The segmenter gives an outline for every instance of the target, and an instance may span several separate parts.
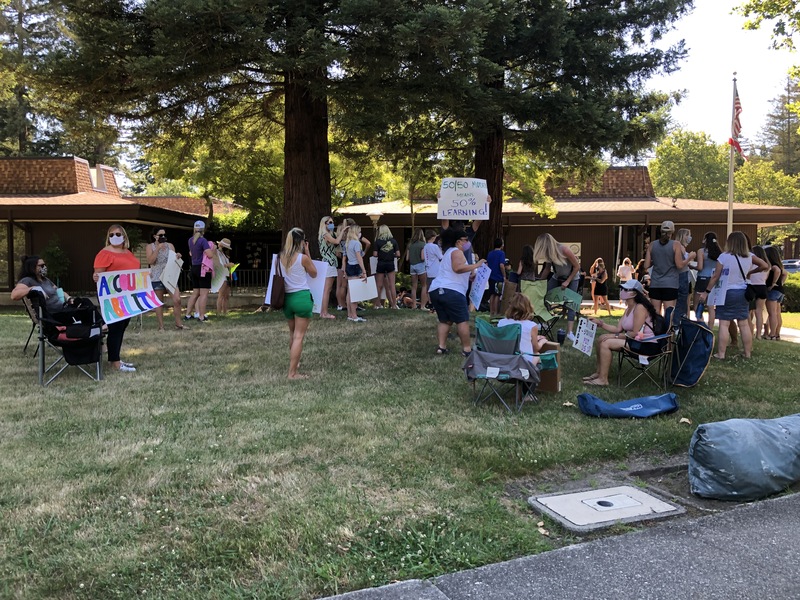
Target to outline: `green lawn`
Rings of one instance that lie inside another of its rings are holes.
[[[301,382],[287,382],[288,332],[282,316],[241,313],[184,331],[156,332],[154,318],[146,317],[143,332],[128,331],[122,357],[140,367],[136,374],[111,374],[99,385],[72,373],[42,390],[36,383],[36,362],[20,354],[30,323],[21,311],[0,314],[0,598],[57,598],[311,598],[415,577],[422,578],[547,550],[552,542],[537,531],[536,518],[521,501],[506,498],[504,484],[547,468],[570,469],[578,465],[648,453],[653,456],[684,454],[694,427],[678,423],[685,416],[695,424],[734,417],[774,417],[798,412],[796,373],[800,345],[756,341],[753,360],[713,363],[697,389],[676,391],[682,408],[677,414],[644,421],[598,420],[583,416],[571,403],[582,390],[579,377],[593,371],[593,359],[571,350],[563,351],[564,391],[512,417],[497,405],[473,407],[457,353],[435,357],[435,317],[411,311],[368,311],[366,324],[314,320],[307,338],[301,369],[313,377]],[[616,401],[653,392],[644,385],[632,390],[591,390],[608,401]]]

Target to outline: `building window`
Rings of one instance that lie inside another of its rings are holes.
[[[25,254],[26,242],[25,232],[21,228],[12,226],[11,229],[11,236],[9,236],[9,223],[6,221],[0,221],[0,289],[10,289],[16,282],[16,275],[19,269],[21,257]]]

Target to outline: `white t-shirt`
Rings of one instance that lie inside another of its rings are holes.
[[[429,278],[434,278],[438,276],[440,264],[443,257],[441,249],[439,245],[434,243],[429,242],[424,246],[423,251],[426,273]]]
[[[746,257],[736,256],[726,252],[720,255],[718,262],[722,264],[722,276],[726,277],[725,285],[727,290],[738,289],[746,289],[746,282],[745,278],[748,272],[752,269],[752,255]],[[737,258],[741,266],[741,271],[737,262]],[[745,277],[741,277],[743,272]]]
[[[634,268],[630,265],[621,264],[618,268],[617,275],[622,282],[626,281],[632,278],[634,272]]]
[[[539,356],[531,356],[534,352],[532,342],[532,335],[538,335],[538,325],[534,322],[529,320],[521,321],[505,318],[498,321],[498,327],[515,324],[519,324],[521,327],[520,351],[528,361],[535,365],[539,363]],[[531,333],[536,330],[536,334]]]

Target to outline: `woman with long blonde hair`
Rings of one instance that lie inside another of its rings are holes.
[[[343,224],[340,229],[337,236],[334,232],[335,228],[333,219],[329,216],[325,216],[320,221],[318,232],[318,242],[321,259],[328,264],[324,287],[320,317],[334,320],[335,316],[329,313],[329,304],[330,294],[333,284],[337,277],[337,249],[341,243],[343,234],[347,232],[347,225]]]
[[[348,281],[354,279],[360,279],[366,282],[367,276],[362,254],[361,228],[353,222],[348,229],[345,240],[344,270]],[[350,302],[349,287],[347,293],[347,299],[348,321],[355,322],[364,322],[367,320],[357,315],[357,302]]]
[[[543,268],[539,274],[539,278],[546,278],[548,291],[560,287],[564,289],[570,288],[577,293],[579,280],[580,264],[574,253],[565,245],[558,243],[553,236],[548,233],[544,233],[537,237],[534,247],[534,260],[538,265],[543,263]],[[575,316],[575,312],[571,308],[568,312],[567,336],[570,341],[575,342],[575,336],[573,332]]]
[[[678,294],[675,307],[673,314],[673,323],[680,323],[680,318],[688,316],[689,306],[689,300],[691,288],[690,277],[690,267],[688,263],[679,269]],[[675,236],[675,241],[681,245],[683,258],[688,257],[688,246],[692,239],[691,230],[685,228],[677,229]]]
[[[375,272],[376,284],[378,291],[378,308],[383,304],[380,299],[381,291],[383,290],[389,303],[389,309],[397,309],[395,259],[400,257],[399,245],[387,225],[381,225],[378,230],[374,246],[373,256],[378,258]]]
[[[299,364],[302,352],[304,339],[313,312],[313,303],[306,275],[316,277],[317,271],[309,254],[307,238],[301,228],[293,228],[287,235],[279,260],[285,286],[285,298],[283,312],[288,321],[290,337],[290,359],[288,375],[288,379],[305,379],[309,376],[298,373]]]
[[[193,320],[195,307],[198,315],[197,319],[201,322],[207,321],[206,310],[209,292],[211,285],[212,273],[208,272],[203,276],[202,271],[203,256],[213,259],[214,249],[204,236],[206,228],[205,223],[201,220],[194,222],[193,235],[188,242],[191,261],[191,276],[193,289],[188,301],[185,320]]]
[[[608,273],[602,258],[597,258],[591,267],[589,272],[592,284],[593,312],[596,316],[598,312],[598,304],[601,308],[604,304],[610,317],[612,313],[608,299]]]
[[[749,321],[749,303],[745,297],[748,279],[753,273],[766,270],[770,267],[766,262],[751,253],[746,237],[741,231],[734,231],[727,238],[724,252],[718,258],[717,266],[708,284],[708,289],[712,290],[724,272],[726,275],[724,304],[716,307],[716,316],[719,321],[719,329],[717,353],[712,356],[723,361],[730,339],[729,327],[732,320],[737,322],[743,345],[744,358],[750,358],[752,349],[753,336]],[[701,301],[706,301],[709,292],[705,292],[700,295]]]
[[[535,365],[540,362],[538,355],[542,346],[548,339],[544,336],[538,335],[539,327],[532,319],[535,313],[529,298],[522,293],[516,292],[511,298],[505,312],[505,317],[498,322],[498,327],[515,324],[521,325],[520,352],[531,364]]]

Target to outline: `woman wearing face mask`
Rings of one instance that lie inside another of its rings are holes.
[[[593,317],[589,320],[608,333],[600,336],[597,343],[597,364],[595,373],[583,378],[584,385],[599,386],[605,386],[609,384],[608,376],[614,352],[618,352],[628,344],[636,343],[635,352],[642,354],[658,354],[661,350],[661,345],[655,342],[637,342],[637,340],[649,338],[655,336],[654,325],[657,318],[655,309],[644,294],[644,288],[638,280],[631,279],[620,287],[620,298],[626,302],[625,312],[619,322],[613,326]]]
[[[57,312],[63,308],[63,303],[69,300],[69,296],[64,293],[63,299],[59,297],[58,288],[52,281],[47,278],[47,267],[45,261],[37,255],[22,257],[18,281],[11,293],[11,300],[20,300],[28,295],[31,290],[39,291],[44,295],[48,312]]]
[[[186,320],[194,318],[195,307],[200,322],[208,321],[206,314],[207,301],[211,285],[212,272],[202,273],[203,256],[213,259],[214,251],[211,245],[204,237],[205,229],[205,223],[201,220],[194,222],[194,233],[188,242],[189,250],[192,262],[191,267],[191,272],[193,291],[188,300]]]
[[[348,228],[346,224],[341,228],[338,238],[335,234],[335,225],[333,219],[329,216],[324,216],[320,222],[318,232],[318,242],[321,259],[328,264],[324,288],[320,318],[335,319],[335,316],[329,313],[329,304],[330,294],[333,284],[337,277],[337,256],[336,251],[346,235]]]
[[[160,279],[167,263],[170,251],[175,252],[174,246],[166,241],[166,235],[164,227],[154,227],[152,231],[152,242],[146,246],[146,258],[151,270],[151,280],[153,289],[159,299],[163,304],[166,288]],[[180,291],[176,290],[176,294],[172,294],[173,310],[176,329],[180,330],[184,329],[181,319],[181,300]],[[162,305],[155,309],[159,331],[164,331],[164,324],[163,317],[164,309]],[[180,258],[181,254],[177,253],[175,258]]]
[[[122,226],[116,224],[109,227],[106,237],[106,245],[96,256],[94,262],[94,281],[97,282],[99,278],[98,274],[105,272],[133,270],[142,268],[139,261],[129,249],[130,245],[127,234]],[[129,323],[129,318],[109,324],[106,342],[109,362],[113,368],[123,372],[135,372],[136,368],[132,364],[121,361],[120,354],[124,333]]]

